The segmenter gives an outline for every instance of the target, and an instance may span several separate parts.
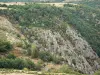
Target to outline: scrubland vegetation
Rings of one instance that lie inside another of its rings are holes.
[[[54,6],[47,5],[31,4],[27,4],[24,6],[20,6],[12,5],[8,6],[4,5],[0,5],[2,7],[6,7],[9,9],[1,10],[0,11],[0,15],[5,15],[12,23],[17,24],[21,27],[22,31],[22,32],[26,37],[27,35],[27,33],[23,32],[23,29],[34,27],[39,27],[47,29],[51,29],[53,31],[59,31],[62,35],[63,36],[64,36],[63,32],[66,32],[66,29],[68,25],[72,26],[73,27],[79,31],[84,39],[86,39],[92,47],[95,52],[100,56],[100,20],[100,7],[96,5],[100,1],[96,2],[95,1],[90,3],[86,2],[82,2],[81,4],[77,5],[65,4],[63,8],[59,8]],[[39,51],[37,47],[33,44],[32,43],[30,39],[30,44],[26,45],[25,49],[27,49],[27,55],[31,57],[32,58],[37,58],[41,59],[41,61],[37,63],[39,64],[34,64],[34,61],[33,61],[29,59],[22,59],[17,57],[12,54],[9,54],[8,56],[1,58],[0,59],[0,68],[21,69],[21,70],[25,68],[26,68],[30,70],[40,70],[41,67],[43,67],[43,63],[46,62],[52,62],[55,64],[61,64],[60,60],[61,61],[63,61],[63,59],[52,54],[46,51]],[[13,44],[6,40],[0,40],[0,53],[9,53],[12,49],[13,51]],[[54,70],[51,72],[57,72],[57,73],[61,72],[62,73],[66,73],[78,75],[84,75],[82,74],[81,74],[77,71],[73,70],[69,67],[65,65],[64,65],[58,70]],[[100,75],[100,73],[99,71],[94,74],[95,75]],[[60,31],[58,30],[62,29],[62,31]],[[21,45],[17,46],[20,47],[21,47]],[[61,26],[59,25],[60,23],[61,25]],[[39,42],[42,43],[44,42]],[[45,47],[45,42],[44,45]],[[35,34],[34,36],[36,36]],[[37,39],[36,37],[35,39]],[[98,9],[95,9],[96,8]]]
[[[81,34],[89,43],[92,47],[94,51],[96,51],[99,56],[100,52],[100,41],[99,43],[100,39],[99,32],[100,29],[99,25],[100,27],[99,21],[100,17],[99,12],[100,14],[99,6],[98,9],[93,8],[89,6],[85,3],[83,6],[82,4],[75,6],[76,5],[72,5],[68,4],[64,5],[64,8],[59,8],[54,6],[34,4],[22,6],[18,6],[14,5],[13,6],[9,6],[8,9],[10,8],[12,10],[4,10],[0,11],[1,16],[2,15],[5,15],[9,17],[9,19],[13,18],[12,19],[11,21],[13,22],[20,23],[18,24],[25,28],[26,27],[37,27],[48,28],[54,30],[56,29],[54,28],[58,28],[58,32],[60,28],[63,28],[63,32],[65,28],[66,30],[66,28],[68,24],[72,26],[78,30]],[[63,27],[58,26],[56,21],[60,21],[59,20],[63,21],[62,26]],[[96,4],[95,2],[93,6],[97,7],[96,6]]]

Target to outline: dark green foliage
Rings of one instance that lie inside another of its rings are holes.
[[[7,52],[11,50],[12,50],[12,45],[10,44],[11,43],[6,40],[0,40],[0,53],[3,52]]]
[[[87,0],[83,0],[83,1],[77,3],[90,6],[94,8],[100,8],[100,0],[90,0],[92,1]]]
[[[0,4],[0,7],[7,7],[7,5],[5,4]]]
[[[29,59],[27,59],[26,62],[26,68],[30,69],[31,70],[35,70],[36,67],[34,63],[32,63],[34,62]]]
[[[58,15],[62,13],[62,9],[58,8],[45,5],[34,4],[34,5],[19,6],[8,6],[13,9],[12,10],[8,12],[9,11],[3,11],[9,13],[7,15],[11,17],[9,18],[14,18],[11,20],[15,20],[15,21],[20,23],[20,25],[25,26],[29,26],[44,27],[53,27],[53,25],[57,24],[55,22],[60,15]],[[2,11],[1,13],[3,13]],[[28,14],[29,13],[31,14]],[[55,20],[52,20],[53,19]]]
[[[100,24],[97,23],[96,19],[100,20],[100,11],[99,11],[88,6],[83,6],[79,5],[81,6],[76,6],[74,7],[73,5],[74,10],[70,9],[67,8],[69,7],[65,7],[65,9],[67,9],[72,12],[68,15],[65,15],[69,17],[65,20],[69,21],[67,22],[76,28],[81,34],[84,38],[85,36],[85,38],[89,43],[92,47],[94,51],[96,51],[99,56],[100,56],[100,34],[99,36],[100,26],[99,28]],[[94,18],[93,15],[96,14],[96,15]]]
[[[17,57],[13,54],[8,54],[7,57],[9,59],[15,59]]]
[[[28,60],[27,61],[19,58],[13,59],[9,59],[5,58],[3,59],[4,58],[0,59],[0,68],[7,68],[20,69],[26,68],[30,69],[34,69],[34,63],[32,61]]]
[[[40,51],[39,54],[39,58],[44,61],[49,62],[53,60],[52,55],[47,51]]]

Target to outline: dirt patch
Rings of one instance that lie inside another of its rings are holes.
[[[0,73],[0,75],[34,75],[36,74],[32,74],[20,73]]]
[[[5,7],[0,7],[0,9],[8,9]]]
[[[12,5],[25,5],[25,2],[6,2],[8,3],[4,2],[0,2],[0,4]]]

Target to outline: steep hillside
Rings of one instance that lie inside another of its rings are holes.
[[[58,63],[63,64],[67,64],[75,70],[77,70],[81,73],[92,74],[97,70],[100,69],[100,63],[98,55],[100,54],[100,37],[99,33],[100,29],[99,24],[100,17],[99,19],[100,13],[99,9],[94,9],[88,6],[80,5],[75,5],[67,4],[63,6],[65,7],[60,8],[53,6],[47,5],[31,4],[33,5],[28,4],[24,6],[17,6],[15,5],[6,7],[9,9],[1,10],[0,11],[0,16],[1,14],[0,21],[0,29],[2,35],[6,36],[7,40],[11,42],[14,46],[15,47],[20,47],[23,54],[34,57],[34,54],[36,57],[39,55],[35,55],[34,51],[38,54],[39,51],[41,55],[42,56],[38,56],[44,61],[48,62],[54,61],[51,56],[59,58],[60,62]],[[48,60],[44,59],[47,58]]]

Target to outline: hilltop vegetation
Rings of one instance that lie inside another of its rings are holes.
[[[85,5],[87,5],[94,8],[100,8],[100,0],[84,0],[77,3],[79,3]]]

